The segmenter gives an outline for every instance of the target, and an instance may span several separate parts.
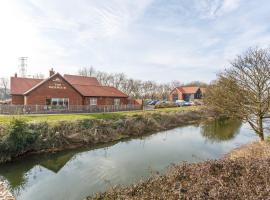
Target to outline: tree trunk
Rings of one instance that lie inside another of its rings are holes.
[[[262,142],[263,140],[264,142],[264,137],[263,122],[263,117],[260,116],[258,119],[258,128],[259,128],[258,132],[257,132]]]

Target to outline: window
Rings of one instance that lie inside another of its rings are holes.
[[[118,98],[116,99],[114,99],[114,105],[120,105],[120,99]]]
[[[46,101],[47,103],[51,102],[50,106],[51,104],[51,106],[59,108],[59,107],[61,108],[65,108],[69,107],[69,99],[67,98],[53,98],[49,100],[48,98]]]
[[[91,106],[96,105],[97,105],[97,98],[90,98],[90,104]]]

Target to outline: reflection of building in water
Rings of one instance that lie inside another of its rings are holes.
[[[242,123],[241,121],[233,120],[217,120],[214,122],[208,123],[203,125],[201,129],[201,132],[202,136],[213,142],[217,142],[229,140],[233,138],[239,133]]]
[[[45,160],[40,163],[40,165],[48,169],[49,170],[53,171],[54,173],[58,173],[66,164],[73,156],[75,154],[67,154],[65,155],[64,153],[64,155],[51,159]]]
[[[21,161],[14,162],[5,164],[0,167],[0,176],[1,176],[8,181],[12,189],[20,189],[17,187],[22,187],[22,189],[27,182],[27,177],[28,179],[27,173],[36,166],[41,166],[55,173],[58,173],[76,153],[77,152],[62,152],[64,153],[59,153],[48,156],[46,155],[35,155],[28,159],[26,158],[23,162]]]
[[[90,148],[84,149],[75,149],[71,151],[66,151],[60,152],[53,154],[52,153],[48,154],[43,154],[30,156],[14,162],[1,165],[0,170],[0,181],[2,177],[8,181],[13,191],[14,190],[18,190],[19,193],[20,188],[24,188],[28,181],[28,177],[29,173],[33,168],[37,166],[41,166],[45,168],[54,173],[58,173],[71,159],[75,158],[78,153],[92,150],[97,149],[104,148],[108,147],[117,143],[119,141],[115,141],[109,143],[96,145]],[[130,139],[125,139],[128,140]],[[124,141],[126,140],[121,140]]]

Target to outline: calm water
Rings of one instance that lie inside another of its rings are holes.
[[[0,176],[8,182],[13,193],[18,199],[28,200],[33,199],[38,200],[63,199],[67,200],[82,199],[94,192],[102,191],[114,184],[129,184],[151,174],[151,171],[164,171],[169,164],[183,161],[196,162],[208,159],[213,159],[221,157],[232,149],[240,145],[254,140],[257,137],[249,127],[238,122],[212,122],[205,125],[196,126],[196,125],[187,126],[146,136],[140,138],[136,138],[90,149],[84,149],[59,153],[51,155],[36,155],[8,164],[0,165]]]

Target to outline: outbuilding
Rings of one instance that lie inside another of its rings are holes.
[[[203,93],[205,90],[205,88],[202,88],[194,86],[184,86],[180,87],[177,87],[173,89],[170,93],[169,98],[170,101],[183,100],[188,102],[197,99],[201,99],[203,97]]]

